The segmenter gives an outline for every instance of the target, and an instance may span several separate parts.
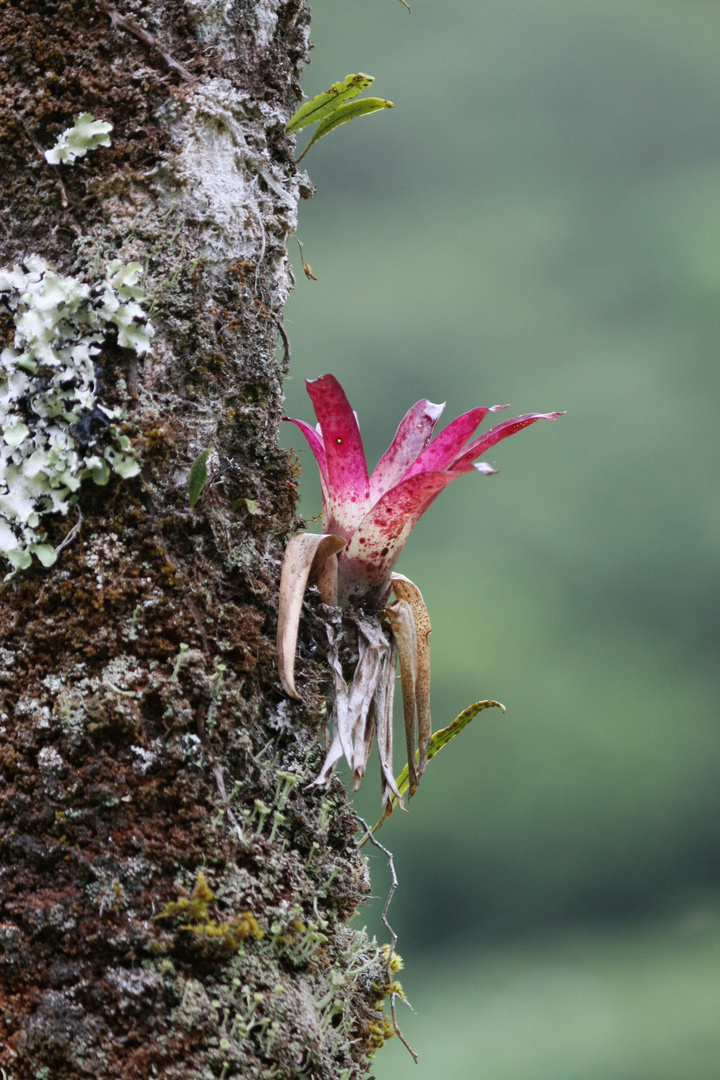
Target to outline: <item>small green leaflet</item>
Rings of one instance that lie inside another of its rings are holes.
[[[208,448],[201,453],[195,460],[190,468],[188,484],[188,494],[190,507],[194,507],[197,503],[203,491],[208,479],[207,461],[212,449]]]
[[[285,128],[287,133],[292,133],[309,124],[321,121],[344,102],[358,95],[374,81],[374,77],[362,73],[347,75],[344,80],[333,83],[329,90],[321,93],[301,105]]]
[[[494,700],[484,700],[473,704],[465,709],[449,726],[434,733],[429,741],[427,756],[429,761],[467,725],[480,712],[491,707],[498,707],[505,713],[505,706]],[[397,785],[400,795],[404,796],[409,788],[408,766],[406,765],[396,780]],[[393,796],[386,806],[384,814],[370,831],[374,834],[391,814],[397,805],[397,801]],[[366,842],[367,838],[359,845],[361,846]]]
[[[359,101],[355,101],[341,105],[337,108],[319,125],[310,141],[303,152],[297,160],[297,164],[301,161],[312,145],[340,125],[351,120],[356,117],[388,108],[395,108],[394,104],[386,100],[377,98],[367,98]]]
[[[380,98],[370,98],[359,101],[352,101],[374,81],[373,77],[362,73],[347,75],[344,80],[333,83],[329,90],[318,95],[301,105],[285,128],[288,133],[293,133],[306,126],[315,123],[319,125],[310,141],[296,162],[300,162],[311,146],[338,126],[356,117],[388,108],[394,108],[393,103]]]

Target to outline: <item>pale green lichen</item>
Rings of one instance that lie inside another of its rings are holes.
[[[74,125],[61,133],[53,147],[43,154],[49,164],[73,164],[76,158],[84,156],[88,150],[94,149],[99,146],[110,146],[110,140],[109,133],[114,126],[106,121],[96,120],[91,113],[84,113],[78,117]]]
[[[118,344],[141,355],[148,351],[154,331],[140,303],[145,297],[138,284],[142,271],[139,263],[122,264],[119,259],[107,264],[105,278],[93,284],[56,273],[41,257],[29,256],[23,263],[0,270],[0,310],[12,315],[15,329],[13,346],[0,352],[0,552],[19,570],[30,565],[34,553],[44,566],[53,565],[57,553],[47,542],[40,518],[47,513],[66,513],[83,479],[90,477],[99,485],[107,484],[112,471],[125,479],[140,472],[127,436],[117,433],[114,422],[121,418],[121,410],[104,407],[99,400],[98,376],[93,360],[113,326],[116,330]]]

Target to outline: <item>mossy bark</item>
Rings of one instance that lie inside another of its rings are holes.
[[[108,342],[97,362],[102,404],[121,407],[143,471],[138,478],[84,486],[68,517],[46,518],[50,543],[70,540],[51,569],[34,566],[3,583],[0,595],[0,1066],[12,1080],[301,1077],[331,1080],[363,1076],[385,1030],[381,998],[387,975],[381,949],[347,924],[369,887],[354,837],[357,825],[340,784],[307,790],[322,761],[326,675],[307,628],[300,649],[304,703],[287,700],[276,677],[274,644],[280,559],[294,520],[296,488],[291,462],[276,444],[287,352],[280,311],[293,281],[286,253],[300,198],[309,195],[284,126],[300,98],[298,78],[308,50],[309,9],[303,0],[1,0],[0,9],[3,73],[0,108],[3,214],[1,265],[38,253],[63,273],[93,283],[111,258],[143,263],[156,338],[146,359]],[[113,123],[112,142],[71,165],[50,166],[41,154],[84,111]],[[212,446],[209,481],[196,507],[188,506],[188,467]],[[14,330],[7,317],[0,328],[6,343]]]

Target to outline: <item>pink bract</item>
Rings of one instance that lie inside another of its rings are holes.
[[[431,441],[444,405],[436,405],[423,398],[406,413],[387,452],[369,477],[363,444],[357,421],[343,389],[333,375],[328,374],[306,383],[318,421],[317,429],[302,420],[287,418],[304,433],[319,467],[323,503],[322,532],[342,536],[348,545],[338,554],[337,605],[358,606],[372,612],[383,606],[390,588],[390,575],[412,528],[442,490],[461,475],[474,470],[486,475],[496,472],[488,463],[475,461],[498,442],[541,419],[556,420],[562,412],[525,414],[502,422],[480,437],[468,442],[485,416],[508,406],[477,407],[461,415]]]

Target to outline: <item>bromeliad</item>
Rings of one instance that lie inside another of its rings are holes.
[[[387,679],[394,679],[396,647],[399,654],[408,750],[410,796],[424,768],[430,735],[428,615],[418,587],[392,570],[413,527],[443,489],[462,474],[475,471],[487,476],[497,471],[479,458],[500,441],[541,419],[556,420],[562,413],[532,413],[505,420],[481,436],[472,438],[483,418],[508,406],[477,407],[456,418],[433,440],[432,435],[444,407],[422,399],[406,413],[387,452],[369,476],[358,422],[336,377],[328,374],[306,384],[319,422],[315,428],[302,420],[291,419],[304,433],[319,467],[323,506],[321,535],[297,534],[287,547],[281,582],[278,636],[279,671],[283,687],[290,696],[298,697],[294,681],[295,652],[302,599],[311,574],[325,604],[355,611],[360,657],[352,687],[348,691],[340,670],[335,641],[331,641],[331,665],[336,673],[334,740],[317,783],[325,783],[343,753],[354,771],[356,788],[364,771],[376,727],[383,770],[383,802],[399,797],[392,774],[391,727],[392,692]],[[376,614],[390,625],[379,635],[368,627],[378,626]],[[418,740],[417,774],[415,767],[416,731]]]

